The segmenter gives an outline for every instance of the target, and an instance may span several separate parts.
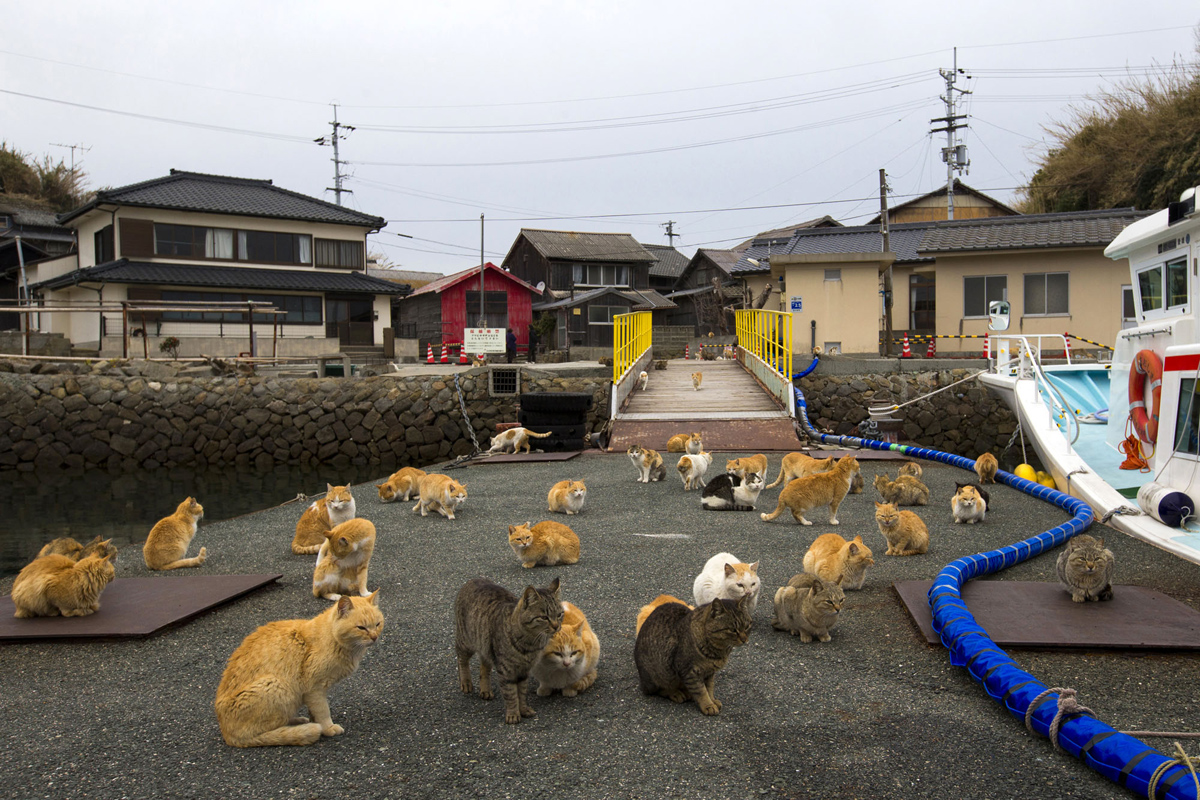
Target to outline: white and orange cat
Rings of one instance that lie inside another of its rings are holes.
[[[548,493],[548,509],[552,512],[574,515],[580,512],[586,500],[587,490],[584,481],[563,480],[554,484]]]
[[[929,545],[929,536],[927,527],[917,514],[911,511],[900,509],[893,504],[876,502],[875,518],[880,532],[888,543],[885,555],[908,556],[927,553]]]
[[[54,554],[39,557],[23,568],[12,584],[11,597],[17,619],[45,616],[87,616],[99,610],[99,599],[102,592],[115,575],[115,569],[112,563],[115,557],[115,549],[110,553],[94,554],[75,560],[66,555]]]
[[[639,633],[645,621],[655,609],[662,605],[669,603],[677,603],[685,606],[689,609],[695,610],[693,606],[674,596],[667,594],[661,594],[649,603],[641,607],[637,616],[635,630],[635,636]]]
[[[322,736],[337,736],[345,729],[332,721],[326,692],[355,671],[368,648],[377,641],[385,621],[377,606],[377,592],[365,598],[341,597],[336,604],[312,619],[295,619],[269,622],[248,635],[229,658],[217,691],[215,709],[222,736],[229,746],[240,747],[313,744]],[[313,720],[299,716],[300,707],[306,706]]]
[[[705,485],[703,479],[712,461],[712,454],[702,452],[697,454],[686,454],[681,456],[677,464],[677,469],[683,481],[685,492],[694,489],[703,489]]]
[[[762,454],[752,456],[728,460],[726,466],[726,472],[734,474],[744,479],[751,473],[758,474],[765,484],[768,465],[766,456]]]
[[[639,373],[638,380],[638,384],[641,391],[646,391],[648,384],[648,378],[649,376],[647,371],[644,370]]]
[[[372,523],[362,518],[356,518],[338,525],[329,531],[318,555],[313,577],[313,596],[337,601],[342,595],[368,596],[367,585],[369,564],[376,541],[376,529]]]
[[[516,427],[494,435],[491,440],[491,445],[486,454],[496,454],[511,451],[516,454],[523,450],[527,454],[531,452],[530,438],[548,438],[553,432],[537,433],[523,427]]]
[[[864,544],[860,535],[849,541],[834,532],[817,537],[803,558],[803,565],[805,572],[815,575],[827,582],[839,583],[843,589],[861,589],[865,581],[867,568],[874,564],[872,551]]]
[[[580,545],[579,538],[569,526],[553,521],[545,520],[533,526],[528,520],[524,525],[508,526],[508,543],[524,568],[531,568],[539,565],[552,566],[561,564],[568,565],[577,563],[580,555]]]
[[[817,459],[801,452],[794,452],[783,455],[780,473],[774,482],[765,486],[764,488],[772,488],[798,478],[829,471],[835,465],[835,459],[831,456],[821,459]]]
[[[695,580],[693,586],[694,601],[698,606],[720,599],[738,600],[744,596],[750,596],[749,609],[752,614],[755,609],[761,592],[761,584],[757,571],[759,562],[748,564],[742,562],[730,553],[722,552],[710,558]]]
[[[532,665],[530,675],[538,681],[537,695],[547,696],[559,690],[564,697],[573,697],[591,687],[596,680],[600,648],[599,642],[582,611],[571,602],[562,602],[563,612],[561,626]]]
[[[701,387],[702,381],[703,376],[701,371],[698,371],[691,374],[691,377],[694,390],[699,391]]]
[[[188,497],[177,508],[173,514],[158,521],[151,530],[143,549],[144,562],[147,568],[153,570],[171,570],[180,568],[199,567],[205,563],[207,555],[206,548],[201,547],[197,556],[193,558],[185,558],[187,550],[198,529],[198,522],[203,516],[203,507],[192,497]]]
[[[956,492],[951,501],[952,514],[955,523],[975,524],[985,521],[989,498],[988,493],[974,484],[956,484]]]
[[[376,485],[380,501],[386,503],[394,502],[398,500],[408,501],[419,492],[419,479],[427,474],[425,471],[411,467],[404,467],[390,476],[383,484]]]
[[[294,554],[302,555],[318,553],[325,540],[325,534],[335,526],[354,518],[356,513],[355,501],[348,486],[334,486],[328,483],[326,496],[315,501],[305,510],[297,523],[291,549]]]
[[[415,512],[419,511],[423,518],[432,510],[451,520],[455,520],[455,510],[463,504],[467,497],[467,487],[447,475],[432,473],[419,478],[418,503],[411,509]]]
[[[666,469],[661,455],[653,449],[644,448],[637,444],[633,444],[627,450],[627,454],[639,474],[636,482],[648,483],[654,481],[662,481],[666,475]]]
[[[760,514],[763,520],[770,521],[776,519],[786,507],[798,522],[804,525],[813,524],[804,517],[809,511],[827,505],[830,509],[829,524],[838,525],[837,510],[849,491],[854,474],[860,471],[859,463],[853,455],[847,455],[840,458],[832,470],[790,481],[779,494],[777,507],[773,512]]]
[[[670,453],[678,453],[699,454],[703,449],[703,442],[700,432],[688,434],[677,434],[671,437],[668,441],[666,452]]]

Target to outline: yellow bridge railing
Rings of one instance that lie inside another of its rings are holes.
[[[743,309],[735,311],[735,322],[738,344],[744,355],[743,363],[782,404],[785,409],[794,414],[795,406],[794,394],[792,390],[792,313],[757,309]]]
[[[613,383],[617,384],[652,346],[652,318],[650,310],[614,315],[614,336]]]

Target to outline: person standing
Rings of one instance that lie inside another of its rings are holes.
[[[506,336],[506,357],[509,364],[513,363],[516,355],[517,344],[517,340],[515,332],[513,328],[508,328]]]

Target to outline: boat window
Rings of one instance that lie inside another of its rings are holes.
[[[1200,443],[1198,443],[1198,431],[1200,431],[1200,396],[1196,394],[1197,383],[1196,379],[1182,379],[1176,421],[1175,452],[1189,454],[1200,454]]]
[[[1138,284],[1143,312],[1161,309],[1163,305],[1162,288],[1162,266],[1155,266],[1138,273]]]
[[[1173,307],[1187,305],[1188,301],[1187,272],[1186,256],[1169,262],[1166,264],[1167,274],[1168,306]]]

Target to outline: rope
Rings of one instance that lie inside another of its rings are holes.
[[[1058,741],[1059,731],[1063,722],[1084,714],[1095,717],[1094,712],[1089,708],[1079,705],[1076,699],[1077,693],[1074,689],[1056,687],[1047,689],[1035,697],[1028,707],[1025,714],[1025,723],[1028,730],[1033,733],[1032,719],[1034,711],[1047,696],[1058,692],[1057,711],[1049,727],[1048,736],[1057,752],[1064,752]]]
[[[1154,800],[1158,783],[1168,770],[1176,766],[1186,766],[1197,789],[1197,793],[1200,794],[1200,779],[1197,775],[1196,766],[1200,764],[1200,757],[1189,757],[1178,742],[1175,742],[1176,759],[1162,762],[1151,776],[1148,787],[1147,796],[1149,800]]]
[[[1141,455],[1141,443],[1136,435],[1131,434],[1124,439],[1118,447],[1119,451],[1127,457],[1118,468],[1125,470],[1137,470],[1143,473],[1151,472],[1148,461]]]
[[[1140,515],[1143,513],[1139,510],[1127,505],[1122,505],[1105,513],[1100,519],[1100,524],[1107,524],[1114,515]]]

